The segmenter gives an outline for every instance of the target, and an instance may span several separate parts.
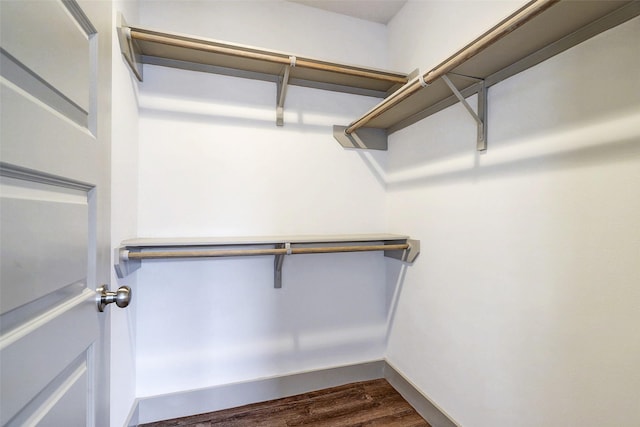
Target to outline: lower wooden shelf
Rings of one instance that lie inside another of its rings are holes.
[[[140,268],[144,259],[208,258],[274,255],[274,288],[282,288],[282,267],[285,256],[303,254],[384,251],[384,255],[409,263],[413,263],[420,251],[420,242],[405,235],[387,234],[355,234],[353,235],[317,235],[271,236],[216,237],[196,238],[140,238],[125,240],[115,251],[116,262],[114,266],[118,277],[122,278]]]

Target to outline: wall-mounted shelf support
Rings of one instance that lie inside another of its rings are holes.
[[[274,264],[274,288],[278,289],[282,287],[282,267],[284,262],[284,258],[286,254],[279,253],[275,255]],[[288,249],[290,252],[290,244],[284,243],[274,245],[278,249]]]
[[[276,117],[276,126],[284,126],[284,121],[283,117],[284,115],[284,105],[286,97],[288,87],[289,83],[290,71],[293,66],[295,66],[295,57],[292,57],[292,62],[290,66],[285,66],[283,74],[277,81],[277,94]]]
[[[468,77],[467,78],[480,82],[480,87],[477,100],[478,104],[477,109],[477,114],[462,94],[452,82],[446,74],[442,76],[443,80],[451,90],[459,101],[466,109],[477,123],[477,151],[486,151],[487,147],[487,93],[487,89],[484,80]]]
[[[482,124],[478,124],[477,133],[477,151],[483,152],[487,150],[488,132],[488,87],[485,81],[483,79],[480,83],[480,87],[477,93],[477,107],[478,115],[482,122]]]
[[[285,255],[383,251],[385,256],[394,258],[412,264],[420,253],[420,241],[405,236],[388,234],[375,234],[369,235],[308,236],[274,237],[247,237],[223,239],[219,238],[191,239],[135,239],[124,241],[115,252],[116,257],[115,269],[118,277],[122,278],[140,268],[143,260],[159,259],[208,258],[274,255],[274,288],[282,288],[282,271]]]

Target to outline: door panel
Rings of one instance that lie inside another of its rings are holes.
[[[89,108],[90,79],[92,71],[90,65],[91,51],[90,37],[69,12],[62,2],[56,1],[10,1],[3,3],[0,27],[3,48],[15,58],[19,58],[22,64],[33,73],[49,84],[87,112]]]
[[[15,92],[22,92],[21,96],[25,96],[39,100],[46,106],[58,112],[72,121],[83,127],[87,127],[89,123],[87,110],[77,104],[37,75],[33,74],[30,69],[7,51],[1,48],[0,53],[3,67],[2,74],[5,79],[10,82]]]
[[[69,300],[57,305],[41,315],[31,319],[14,330],[4,333],[0,342],[0,363],[2,367],[0,392],[3,397],[0,420],[3,425],[13,418],[26,419],[35,415],[30,412],[39,409],[27,405],[32,399],[45,397],[54,390],[47,386],[53,382],[62,383],[73,374],[68,369],[81,356],[84,360],[85,365],[92,370],[94,362],[90,356],[92,346],[98,331],[96,322],[77,324],[78,319],[89,319],[95,316],[95,299],[93,291],[85,289],[82,293]],[[85,384],[84,394],[92,399],[88,384]],[[80,410],[86,415],[88,408],[84,405]],[[78,425],[91,425],[88,421]]]
[[[52,393],[47,394],[47,398],[32,412],[32,416],[27,420],[15,420],[10,426],[36,425],[53,426],[82,426],[86,419],[86,413],[82,410],[87,404],[86,390],[88,382],[88,371],[85,363],[79,367],[61,384]]]
[[[3,162],[10,158],[12,162],[34,171],[44,171],[49,175],[65,177],[72,176],[90,177],[95,174],[90,170],[96,142],[87,126],[81,126],[56,110],[38,99],[31,93],[25,91],[5,79],[0,89],[2,124],[0,128],[0,155]],[[59,158],[63,155],[70,156],[68,162],[52,162],[51,158]],[[1,70],[3,78],[5,69],[3,60]],[[10,145],[4,141],[16,141]],[[84,158],[88,162],[80,162]]]
[[[22,286],[13,286],[5,288],[0,303],[0,315],[8,311],[75,283],[81,283],[86,286],[87,280],[88,252],[89,209],[86,191],[4,177],[0,177],[0,215],[3,219],[0,231],[0,281],[7,283],[18,283]]]
[[[1,249],[0,284],[0,425],[109,426],[108,401],[109,310],[98,313],[95,289],[110,279],[109,216],[110,138],[111,1],[45,0],[0,1],[1,30],[0,71],[0,242]]]

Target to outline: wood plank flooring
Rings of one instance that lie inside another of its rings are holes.
[[[146,424],[139,427],[238,427],[242,426],[265,427],[282,427],[305,426],[322,427],[373,426],[396,427],[431,427],[418,414],[386,380],[381,379],[345,385],[285,398],[210,413]]]

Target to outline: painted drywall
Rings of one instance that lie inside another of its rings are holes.
[[[111,235],[112,247],[117,247],[122,240],[137,235],[138,157],[138,116],[137,83],[121,55],[116,31],[113,35],[112,64],[112,130],[111,159],[112,163],[111,184]],[[110,426],[121,427],[126,423],[135,401],[135,310],[137,298],[135,274],[123,279],[118,279],[112,269],[111,290],[123,285],[130,286],[133,290],[133,300],[126,309],[119,309],[114,304],[107,309],[111,318],[111,343]],[[137,20],[137,3],[132,1],[114,1],[113,6],[113,28],[118,27],[121,13],[127,20],[133,21]]]
[[[140,89],[140,121],[138,195],[138,236],[207,236],[368,233],[385,231],[384,187],[356,152],[342,149],[332,138],[332,124],[349,122],[355,111],[367,111],[378,99],[290,86],[285,107],[285,127],[275,126],[276,86],[271,83],[149,66]],[[384,352],[388,303],[386,299],[385,268],[382,253],[287,256],[283,269],[283,289],[273,289],[273,257],[145,262],[137,274],[136,304],[136,360],[137,396],[144,397],[382,359]],[[284,2],[144,2],[141,7],[141,22],[148,26],[336,60],[386,66],[386,27]]]
[[[326,60],[386,69],[388,64],[387,27],[382,24],[370,22],[282,0],[214,1],[193,1],[189,0],[171,1],[141,0],[141,25],[184,34],[192,34],[213,39],[258,47]]]
[[[401,284],[388,343],[387,359],[455,420],[465,426],[637,426],[640,421],[639,335],[640,313],[640,149],[640,19],[636,18],[489,89],[489,150],[484,154],[475,153],[475,125],[465,110],[458,104],[391,136],[388,163],[383,170],[388,190],[386,197],[389,225],[422,240],[422,253]],[[485,30],[474,27],[477,20],[497,21],[515,4],[471,2],[410,2],[389,26],[391,51],[397,55],[392,66],[411,60],[432,66],[434,50],[449,56],[449,47],[442,50],[439,43],[452,37],[466,43]],[[414,44],[398,43],[419,37],[417,22],[430,22],[429,33],[443,35]]]
[[[427,1],[417,0],[409,0],[388,25],[389,67],[401,70],[412,70],[419,68],[423,73],[431,69],[501,21],[527,2],[526,0],[468,0],[464,1],[432,0]]]

